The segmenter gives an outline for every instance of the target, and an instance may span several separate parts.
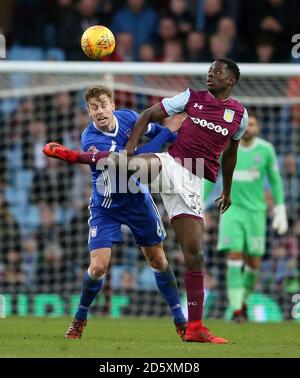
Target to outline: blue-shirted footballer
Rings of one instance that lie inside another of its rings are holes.
[[[179,294],[174,274],[167,261],[163,248],[162,242],[165,236],[164,228],[158,211],[149,192],[145,191],[140,191],[135,194],[129,192],[125,193],[119,193],[112,189],[112,178],[105,168],[98,170],[93,162],[95,154],[101,154],[108,151],[118,152],[124,149],[138,116],[136,112],[129,110],[116,110],[111,91],[107,87],[95,86],[87,90],[85,97],[88,112],[92,121],[82,133],[81,140],[82,154],[52,142],[45,146],[44,151],[47,155],[69,162],[90,164],[92,179],[92,196],[90,205],[89,234],[89,247],[91,259],[90,266],[84,275],[80,301],[75,317],[65,335],[66,338],[75,339],[81,338],[83,329],[87,322],[88,311],[92,303],[102,286],[104,277],[110,261],[113,244],[122,242],[121,225],[125,224],[131,229],[137,243],[141,247],[146,259],[153,270],[158,288],[170,307],[177,332],[182,340],[184,339],[186,321],[181,308]],[[180,126],[181,118],[174,119],[169,129],[154,123],[150,124],[145,134],[152,138],[150,142],[140,148],[136,153],[151,152],[158,152],[166,141],[172,142],[176,138],[170,130]]]

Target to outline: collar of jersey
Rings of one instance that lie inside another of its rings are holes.
[[[212,98],[218,101],[225,102],[231,99],[231,96],[230,96],[226,99],[222,100],[218,99],[214,96],[213,95],[208,89],[207,91]]]
[[[113,116],[115,120],[116,125],[115,129],[113,133],[111,132],[105,132],[98,129],[94,123],[93,121],[93,126],[94,126],[96,130],[107,136],[115,137],[117,134],[119,129],[119,125],[118,120],[115,116],[114,114]]]

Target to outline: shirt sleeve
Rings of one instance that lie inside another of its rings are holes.
[[[239,128],[236,132],[232,137],[232,139],[236,140],[240,140],[242,137],[248,125],[248,113],[245,107],[244,112],[243,117],[242,117]]]
[[[99,151],[99,150],[96,145],[95,142],[92,141],[91,138],[87,138],[84,132],[81,136],[81,141],[80,139],[81,145],[81,150],[84,152],[95,152]]]
[[[190,97],[190,92],[189,88],[173,97],[169,98],[164,98],[161,103],[167,114],[170,116],[183,112],[188,101]]]
[[[143,153],[160,152],[165,143],[169,142],[173,142],[176,138],[176,134],[167,128],[162,128],[162,130],[150,141],[137,149],[134,154],[137,155]]]
[[[81,150],[84,152],[86,152],[87,148],[86,150],[86,145],[85,141],[86,139],[84,133],[82,133],[81,136],[80,140]]]
[[[165,127],[157,123],[149,123],[147,129],[144,134],[145,135],[150,138],[154,138],[157,134],[159,134],[164,128]]]
[[[271,144],[270,148],[270,151],[268,159],[267,172],[269,182],[271,186],[271,189],[274,201],[276,205],[283,204],[284,204],[284,195],[282,179],[280,175],[278,163],[274,147]]]

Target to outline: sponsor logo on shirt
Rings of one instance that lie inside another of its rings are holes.
[[[192,117],[191,116],[191,120],[197,125],[207,128],[216,132],[216,133],[220,133],[224,136],[228,135],[229,132],[228,129],[224,128],[223,127],[219,125],[215,125],[214,123],[210,122],[206,121],[208,120]]]
[[[195,103],[194,106],[194,108],[199,108],[201,111],[203,109],[203,105],[201,104]]]

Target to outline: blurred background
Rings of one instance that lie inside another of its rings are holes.
[[[291,67],[300,63],[300,58],[291,57],[292,35],[299,33],[300,2],[293,0],[163,0],[157,1],[135,0],[5,0],[0,2],[0,33],[6,37],[7,60],[30,61],[87,61],[80,47],[80,39],[84,29],[96,24],[103,24],[111,28],[116,38],[116,50],[104,61],[126,62],[195,63],[207,63],[221,57],[229,57],[240,63],[257,63],[256,75],[243,75],[234,95],[248,108],[256,111],[262,126],[261,135],[275,145],[284,182],[289,221],[289,233],[279,238],[268,225],[267,246],[256,291],[249,299],[250,319],[258,321],[291,319],[292,295],[300,292],[300,186],[300,79],[286,70],[271,76],[259,68],[262,63],[290,63]],[[85,166],[70,166],[44,156],[42,146],[51,139],[73,148],[79,148],[80,134],[89,121],[81,95],[87,85],[102,83],[113,87],[117,106],[140,111],[162,98],[189,87],[205,89],[205,74],[167,75],[157,72],[152,75],[127,75],[120,73],[103,77],[100,63],[92,73],[70,74],[67,63],[63,74],[52,74],[3,72],[0,77],[0,292],[5,294],[7,314],[57,316],[74,313],[78,301],[82,276],[90,261],[87,246],[90,188],[89,168]],[[157,292],[152,272],[147,266],[128,229],[124,226],[123,235],[125,243],[114,248],[110,271],[104,289],[94,305],[92,313],[117,317],[128,315],[166,316],[169,311]],[[207,205],[205,245],[206,265],[206,297],[205,316],[219,318],[226,316],[225,259],[215,252],[219,217],[211,198]],[[183,258],[159,196],[156,200],[168,234],[165,245],[168,258],[175,271],[184,302],[183,271]],[[271,213],[273,204],[268,185],[266,182],[266,199]]]
[[[78,47],[78,42],[84,30],[90,26],[100,24],[110,27],[117,39],[116,51],[108,60],[123,61],[189,62],[207,62],[219,57],[228,57],[241,62],[273,63],[290,61],[291,36],[299,32],[297,23],[299,19],[300,7],[298,0],[162,0],[158,1],[136,0],[3,0],[0,5],[0,33],[5,35],[9,51],[8,58],[26,60],[82,60],[87,59]]]

